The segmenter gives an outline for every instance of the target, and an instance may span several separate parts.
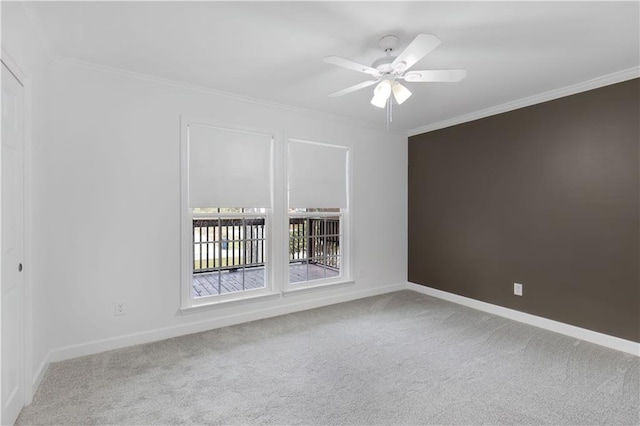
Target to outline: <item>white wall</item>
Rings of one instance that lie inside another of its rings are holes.
[[[329,117],[247,101],[210,92],[189,89],[68,61],[57,61],[49,68],[49,83],[47,137],[36,141],[33,168],[38,170],[35,197],[38,201],[36,246],[39,287],[46,287],[50,314],[46,327],[53,360],[252,319],[388,291],[391,285],[406,282],[407,137]],[[179,115],[212,119],[220,124],[283,132],[289,137],[351,145],[353,154],[352,218],[354,272],[365,272],[353,285],[283,297],[277,299],[225,307],[188,315],[179,315],[180,291],[180,192],[180,134]],[[115,317],[113,302],[127,300],[128,314]]]
[[[45,120],[45,105],[48,66],[50,62],[49,53],[33,24],[33,19],[27,6],[19,2],[2,2],[2,40],[2,59],[18,67],[21,75],[25,76],[27,113],[25,135],[25,184],[26,188],[25,199],[25,240],[26,249],[24,265],[25,281],[27,297],[31,302],[26,326],[27,344],[31,348],[25,360],[33,373],[28,375],[37,377],[46,361],[50,348],[49,337],[45,327],[52,316],[49,303],[49,284],[42,276],[38,277],[38,272],[44,272],[35,267],[41,262],[35,255],[35,234],[39,234],[40,230],[34,219],[34,212],[39,212],[42,207],[38,200],[32,197],[36,183],[42,181],[39,170],[33,168],[33,145],[36,140],[41,141],[46,137]]]

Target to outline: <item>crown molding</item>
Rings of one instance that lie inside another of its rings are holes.
[[[535,95],[488,108],[462,115],[453,118],[422,126],[408,131],[408,136],[413,136],[464,123],[526,107],[560,98],[614,84],[640,77],[640,67],[635,67],[616,72],[579,83],[545,92]]]
[[[236,101],[258,105],[290,112],[299,113],[311,116],[318,118],[331,120],[354,126],[363,127],[398,135],[406,136],[406,130],[395,128],[390,128],[387,130],[386,126],[381,126],[375,125],[362,121],[333,114],[275,102],[211,88],[187,83],[156,76],[84,61],[62,56],[56,56],[53,62],[107,73],[115,75],[119,75],[161,85],[168,86],[230,99]]]

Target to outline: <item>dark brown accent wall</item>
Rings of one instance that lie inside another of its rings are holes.
[[[412,282],[640,343],[640,213],[639,209],[640,79],[616,84],[409,138],[408,199],[408,280]],[[513,295],[513,282],[524,283],[524,296]]]

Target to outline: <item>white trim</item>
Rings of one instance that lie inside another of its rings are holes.
[[[198,313],[221,307],[226,307],[239,304],[244,304],[250,302],[256,302],[280,298],[280,292],[268,291],[266,292],[261,292],[257,294],[247,294],[248,292],[231,293],[229,296],[237,296],[239,293],[241,296],[233,298],[219,299],[219,296],[209,296],[207,302],[198,304],[196,301],[193,306],[185,308],[180,308],[179,312],[183,315]]]
[[[499,316],[558,333],[640,357],[640,343],[635,342],[586,329],[560,322],[500,306],[484,302],[447,292],[409,282],[407,282],[406,289],[414,291]]]
[[[254,218],[259,216],[266,217],[266,207],[264,212],[247,212],[229,213],[223,212],[201,213],[191,213],[192,218],[197,219],[206,219],[229,218]]]
[[[288,138],[287,142],[295,142],[321,146],[332,148],[348,150],[351,148],[345,144],[341,144],[324,142],[305,139],[295,138]]]
[[[34,393],[39,388],[51,362],[52,352],[53,351],[49,351],[41,363],[35,371],[34,371],[32,383],[32,388],[34,389]]]
[[[300,113],[323,119],[329,119],[351,125],[379,130],[383,130],[388,133],[393,133],[399,135],[407,135],[405,130],[392,127],[388,129],[384,126],[375,125],[367,122],[334,114],[270,101],[220,90],[156,76],[93,63],[62,56],[56,56],[53,61],[55,63],[60,63],[78,67],[132,78],[149,82],[212,95],[219,96],[238,101],[282,110],[291,112]]]
[[[289,213],[289,217],[291,218],[320,217],[327,217],[342,216],[342,212],[341,211],[335,212],[326,212],[323,211],[319,212],[303,212]]]
[[[189,119],[182,115],[180,117],[180,223],[180,272],[180,307],[184,309],[192,306],[193,300],[191,295],[192,273],[191,259],[193,258],[191,239],[190,235],[192,224],[189,208],[188,191],[188,160],[189,156],[188,149],[188,133]]]
[[[408,136],[413,136],[464,123],[526,107],[583,92],[618,83],[640,77],[640,66],[627,69],[579,83],[545,92],[528,97],[498,105],[445,120],[416,128],[408,131]]]
[[[234,314],[216,318],[141,332],[105,339],[96,340],[80,344],[57,348],[51,352],[48,361],[55,362],[135,345],[148,343],[152,342],[239,324],[321,307],[384,294],[405,289],[405,282],[395,284],[328,296],[327,297],[260,309],[245,313]]]
[[[354,162],[356,147],[352,144],[347,153],[347,175],[346,179],[347,183],[347,210],[342,212],[341,225],[343,229],[341,233],[342,236],[341,247],[342,254],[341,265],[343,279],[355,281],[354,272],[354,250],[355,244],[353,243],[355,232],[355,228],[353,223],[354,213],[354,203],[352,198],[354,194],[353,190]],[[405,169],[408,170],[408,165]]]
[[[309,283],[310,285],[299,287],[293,287],[297,284],[292,284],[290,288],[282,292],[283,296],[287,296],[286,297],[294,295],[305,294],[311,292],[333,288],[350,286],[355,284],[355,281],[351,280],[346,280],[342,279],[338,281],[316,280],[307,281],[304,283]],[[314,285],[313,283],[319,283]]]
[[[215,122],[209,119],[186,116],[187,121],[186,126],[196,126],[209,128],[214,129],[227,131],[231,131],[253,135],[275,138],[275,132],[270,132],[263,130],[254,129],[250,127],[243,126],[225,125]]]
[[[275,175],[276,179],[274,187],[274,246],[277,250],[274,254],[274,262],[276,272],[277,288],[280,292],[284,292],[289,281],[289,233],[288,198],[288,138],[286,130],[283,129],[280,134],[280,139],[277,146],[277,152],[275,166]]]

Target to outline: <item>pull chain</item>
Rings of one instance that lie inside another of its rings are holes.
[[[389,131],[390,120],[390,116],[389,114],[390,110],[389,105],[389,99],[387,99],[386,110],[386,117],[387,131]]]
[[[386,110],[387,131],[389,131],[390,123],[392,122],[393,118],[392,114],[393,104],[391,97],[391,96],[387,99]]]

